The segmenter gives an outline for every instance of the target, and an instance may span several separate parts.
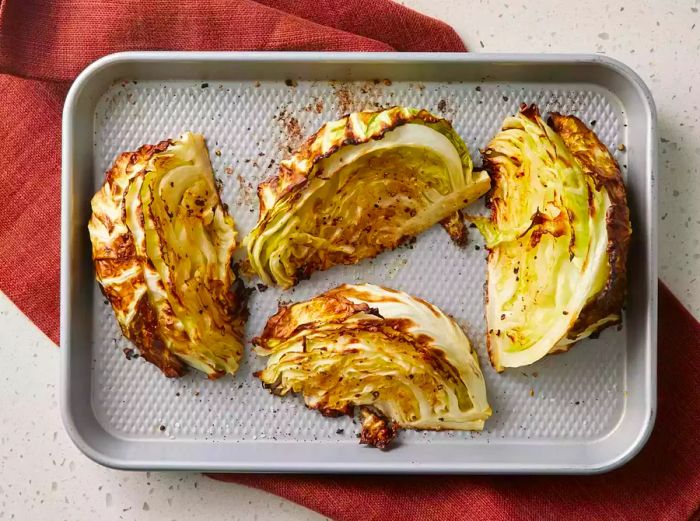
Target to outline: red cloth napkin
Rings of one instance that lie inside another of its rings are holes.
[[[0,197],[6,209],[0,213],[0,287],[54,342],[58,340],[60,124],[61,107],[70,81],[92,60],[112,52],[133,49],[261,50],[465,51],[464,45],[450,27],[387,0],[259,0],[114,1],[82,0],[0,0],[0,147]],[[220,479],[234,481],[274,492],[337,519],[529,519],[538,517],[552,519],[689,519],[700,506],[700,452],[697,448],[700,402],[696,389],[700,367],[700,326],[662,284],[660,291],[659,374],[659,411],[656,429],[644,451],[624,468],[599,477],[346,477],[318,476],[216,475]]]

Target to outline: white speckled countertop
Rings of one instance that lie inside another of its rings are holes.
[[[661,277],[696,317],[700,317],[700,121],[697,101],[700,82],[700,0],[667,2],[641,1],[592,1],[584,8],[575,8],[555,0],[533,2],[516,1],[408,0],[401,3],[452,24],[473,51],[506,52],[600,52],[621,60],[636,70],[652,89],[657,106],[660,135],[659,265]],[[220,483],[194,473],[148,473],[122,472],[103,468],[84,457],[70,442],[60,421],[57,401],[58,349],[0,293],[0,357],[6,369],[0,377],[0,519],[36,520],[129,519],[141,520],[226,519],[323,519],[319,515],[274,496],[237,485]]]

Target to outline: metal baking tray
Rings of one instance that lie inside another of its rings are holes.
[[[656,233],[656,120],[652,97],[640,78],[625,65],[600,55],[567,55],[133,52],[108,56],[90,65],[73,84],[65,104],[63,126],[61,305],[61,410],[67,430],[78,447],[91,458],[107,466],[128,469],[186,469],[208,471],[442,473],[594,473],[620,466],[641,449],[653,426],[656,404],[657,246]],[[223,194],[242,236],[253,226],[257,216],[256,184],[275,173],[279,161],[324,122],[351,111],[398,104],[426,108],[451,120],[479,164],[479,151],[522,102],[536,102],[542,109],[573,113],[591,125],[620,162],[627,183],[634,230],[630,259],[629,296],[622,330],[607,330],[596,340],[586,340],[566,354],[549,357],[529,367],[496,374],[486,358],[484,312],[485,251],[479,234],[473,231],[467,249],[455,247],[438,225],[420,236],[414,246],[382,254],[376,259],[319,273],[285,294],[272,288],[252,294],[248,339],[259,331],[280,300],[299,301],[343,282],[368,281],[398,288],[433,302],[463,324],[480,356],[494,413],[483,432],[402,432],[394,449],[384,452],[359,445],[355,434],[360,428],[349,418],[328,419],[304,407],[299,397],[272,397],[251,374],[263,364],[250,352],[236,376],[211,381],[194,371],[182,379],[168,379],[141,359],[127,360],[122,351],[129,347],[94,280],[87,229],[91,197],[101,184],[105,171],[119,153],[190,130],[205,134],[216,176],[223,182]]]

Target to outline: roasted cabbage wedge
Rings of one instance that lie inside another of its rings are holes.
[[[266,368],[256,374],[274,394],[302,393],[307,406],[327,416],[353,415],[356,407],[360,410],[362,425],[361,442],[382,448],[389,444],[399,428],[439,430],[443,429],[480,430],[491,413],[487,400],[485,384],[476,353],[471,349],[469,340],[455,321],[431,304],[402,292],[369,284],[343,285],[307,301],[281,307],[268,321],[261,335],[253,340],[257,354],[268,357]]]
[[[474,222],[484,235],[489,252],[487,274],[487,342],[492,365],[499,371],[506,367],[517,367],[530,364],[550,353],[567,350],[577,341],[594,334],[608,326],[620,323],[626,288],[626,262],[631,230],[625,190],[618,164],[593,132],[575,117],[552,113],[547,125],[535,105],[522,107],[518,116],[507,118],[501,130],[483,152],[484,166],[492,177],[494,187],[489,199],[491,218],[475,218]]]
[[[383,111],[353,113],[339,120],[327,123],[290,158],[282,162],[278,176],[258,186],[260,213],[258,223],[245,240],[250,266],[266,284],[288,288],[317,270],[324,270],[339,264],[353,264],[396,246],[441,221],[452,237],[460,243],[467,237],[460,209],[484,194],[490,188],[490,180],[486,172],[474,172],[467,146],[447,121],[424,110],[394,107]]]
[[[204,372],[212,379],[237,370],[243,351],[242,336],[246,310],[244,294],[232,270],[231,258],[236,245],[235,224],[220,201],[205,143],[201,135],[187,133],[177,140],[169,140],[122,154],[107,173],[105,183],[92,200],[92,215],[88,226],[92,244],[92,254],[98,282],[113,308],[124,335],[136,345],[144,358],[157,366],[168,377],[182,376],[186,364]]]

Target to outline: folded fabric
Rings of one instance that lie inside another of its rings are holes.
[[[70,82],[89,63],[103,55],[123,50],[252,50],[465,51],[464,45],[451,27],[387,0],[343,0],[183,0],[123,1],[73,0],[0,0],[0,158],[0,192],[6,208],[0,215],[0,287],[55,343],[58,339],[60,167],[60,120],[63,101]],[[664,286],[660,286],[659,411],[656,430],[642,453],[624,468],[598,477],[364,477],[240,475],[216,475],[220,479],[234,481],[274,492],[337,519],[533,519],[689,519],[700,505],[700,452],[695,445],[700,417],[700,399],[696,390],[696,375],[700,373],[700,326]]]

